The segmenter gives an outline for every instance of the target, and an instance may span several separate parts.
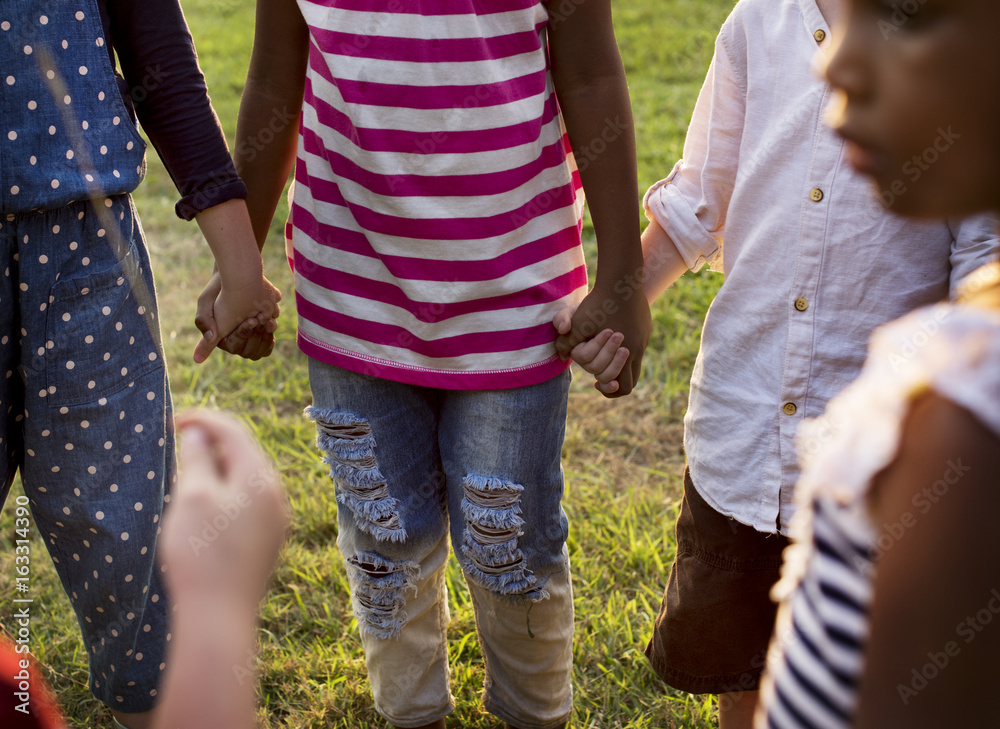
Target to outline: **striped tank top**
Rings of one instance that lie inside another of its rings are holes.
[[[582,191],[553,87],[546,46],[547,9],[541,0],[298,0],[310,33],[310,46],[293,191],[286,235],[296,283],[300,347],[307,355],[334,366],[410,384],[451,389],[501,389],[538,384],[567,368],[554,351],[553,313],[582,300],[588,280],[581,245]]]

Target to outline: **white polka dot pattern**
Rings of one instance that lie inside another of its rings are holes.
[[[167,601],[152,598],[164,592],[153,550],[168,486],[173,482],[173,442],[166,427],[172,415],[153,302],[144,299],[141,305],[129,281],[135,280],[152,291],[148,255],[128,194],[97,200],[103,223],[89,203],[70,203],[46,212],[0,213],[0,473],[20,466],[38,534],[43,536],[79,620],[91,670],[91,691],[102,701],[134,713],[151,708],[165,655]],[[3,194],[13,187],[24,196],[36,194],[41,187],[57,194],[72,184],[51,160],[72,161],[81,149],[43,127],[44,138],[18,170],[38,170],[37,184],[3,182]],[[66,6],[90,8],[91,3],[48,3],[46,30],[65,28]],[[26,116],[45,113],[44,91],[37,88],[18,105]],[[5,155],[29,136],[20,125],[0,135]],[[96,80],[100,50],[86,60],[87,74],[78,73],[79,58],[72,67],[74,79]],[[0,65],[16,82],[2,86],[4,94],[22,84],[21,66]],[[82,105],[85,95],[71,85],[69,109]],[[108,145],[107,158],[116,157],[115,143],[107,136],[96,143]],[[88,113],[93,133],[99,131],[97,114]],[[33,41],[32,61],[41,55],[39,42]],[[5,5],[0,5],[0,33],[3,29]],[[78,48],[70,31],[70,48]],[[89,104],[99,108],[95,93]],[[8,42],[0,35],[0,50]]]
[[[0,210],[5,213],[26,212],[33,209],[49,209],[99,194],[114,195],[132,191],[142,178],[144,145],[126,111],[103,39],[104,32],[94,0],[73,0],[57,3],[28,0],[13,6],[7,3],[0,6],[0,42],[0,67],[2,73],[5,114],[0,118],[0,142],[4,164],[0,168]],[[3,15],[16,12],[18,21]],[[32,9],[45,5],[45,13]],[[7,108],[21,113],[8,114]]]

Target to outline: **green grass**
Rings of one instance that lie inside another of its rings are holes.
[[[680,491],[682,418],[702,320],[721,278],[707,272],[685,275],[654,307],[654,334],[644,362],[644,381],[636,393],[623,400],[605,401],[583,376],[574,379],[564,454],[576,614],[574,728],[715,727],[714,701],[666,689],[654,676],[643,655],[674,550],[672,530]],[[271,359],[254,364],[215,355],[201,367],[189,359],[198,334],[193,324],[194,301],[211,267],[211,257],[195,228],[172,217],[175,192],[160,162],[150,153],[149,175],[135,196],[146,229],[158,281],[163,332],[177,408],[206,404],[242,413],[278,463],[294,514],[293,527],[262,612],[259,659],[261,727],[354,729],[385,726],[373,710],[355,621],[351,615],[345,574],[336,545],[336,506],[331,485],[314,446],[314,430],[300,412],[310,401],[305,361],[295,345],[292,282],[283,258],[280,230],[285,210],[279,210],[264,257],[268,275],[286,293],[278,344]],[[668,172],[681,153],[687,122],[711,56],[716,33],[733,0],[630,0],[616,5],[616,28],[628,72],[637,127],[641,190]],[[86,661],[71,608],[47,559],[33,563],[32,587],[36,598],[33,645],[74,726],[110,726],[106,710],[86,692]],[[231,140],[252,37],[253,4],[226,0],[183,0],[216,108]],[[482,729],[497,726],[479,707],[482,669],[469,596],[454,559],[447,570],[452,618],[448,636],[457,706],[449,726]],[[22,492],[17,484],[0,521],[0,593],[12,593],[13,496]],[[0,622],[9,633],[14,606],[0,601]]]

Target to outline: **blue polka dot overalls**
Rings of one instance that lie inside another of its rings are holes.
[[[0,4],[0,365],[0,504],[20,467],[36,531],[43,538],[77,615],[90,664],[91,691],[103,702],[123,712],[144,712],[154,705],[167,642],[166,601],[154,555],[165,494],[174,477],[171,408],[149,262],[141,228],[128,193],[142,180],[144,145],[124,106],[107,51],[95,0],[9,0]]]

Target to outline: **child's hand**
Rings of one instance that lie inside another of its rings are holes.
[[[282,542],[287,521],[282,491],[274,468],[247,429],[233,417],[201,410],[177,417],[177,427],[181,435],[180,474],[171,502],[167,508],[158,547],[161,564],[167,567],[166,575],[172,590],[179,599],[216,597],[234,600],[253,611],[262,595]]]
[[[199,298],[195,323],[204,336],[195,347],[194,358],[196,362],[204,362],[215,347],[254,361],[271,354],[274,344],[273,334],[277,327],[276,319],[280,313],[281,293],[263,276],[255,289],[252,284],[235,295],[224,289],[219,272],[215,271]],[[247,312],[241,320],[235,312]]]
[[[560,335],[555,342],[557,350],[562,357],[570,357],[576,347],[586,342],[591,342],[599,333],[609,329],[613,334],[600,344],[594,343],[581,352],[581,357],[590,357],[591,371],[604,362],[607,352],[614,348],[614,354],[600,372],[603,378],[606,371],[609,378],[599,390],[607,397],[618,397],[629,394],[638,381],[641,368],[641,360],[650,337],[652,325],[648,304],[642,292],[629,289],[621,294],[597,284],[570,317],[570,324],[567,330],[564,321],[555,322]],[[623,346],[627,350],[625,361],[616,375],[612,375],[618,351]],[[617,345],[610,345],[611,337],[620,334],[622,338]],[[617,388],[610,388],[611,380],[617,380]]]
[[[621,345],[624,340],[624,335],[605,328],[593,338],[577,345],[570,351],[569,356],[587,372],[595,376],[595,388],[606,396],[611,396],[620,389],[618,378],[628,358],[629,350]],[[553,319],[553,324],[561,336],[571,332],[573,309],[567,308],[557,313]]]
[[[263,275],[260,254],[245,201],[237,197],[201,211],[195,218],[215,257],[216,270],[199,299],[196,324],[204,336],[195,347],[194,362],[203,363],[223,338],[236,332],[235,338],[230,338],[226,345],[227,350],[251,359],[267,356],[273,347],[274,320],[279,314],[280,293]]]

